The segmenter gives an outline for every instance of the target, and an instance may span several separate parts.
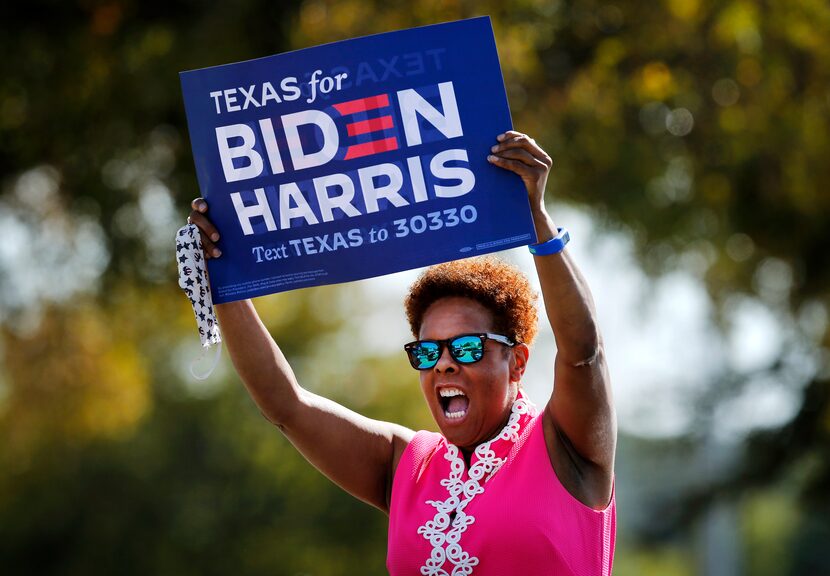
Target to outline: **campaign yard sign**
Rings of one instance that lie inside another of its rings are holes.
[[[222,303],[303,287],[356,280],[528,244],[535,240],[526,191],[519,177],[489,164],[486,159],[497,135],[512,127],[491,24],[488,16],[353,39],[258,59],[180,73],[199,185],[209,205],[209,215],[221,233],[222,257],[208,261],[214,303]]]

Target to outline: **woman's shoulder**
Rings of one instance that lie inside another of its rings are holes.
[[[396,475],[397,476],[404,471],[408,476],[419,477],[426,468],[433,457],[440,449],[446,447],[446,439],[441,434],[425,430],[421,430],[416,432],[406,447],[397,466]]]
[[[441,447],[446,445],[446,440],[444,436],[439,433],[425,430],[421,430],[416,432],[410,441],[406,449],[416,461],[427,457],[432,454]]]

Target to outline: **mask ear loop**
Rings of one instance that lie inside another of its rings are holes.
[[[202,353],[191,364],[189,368],[191,375],[198,380],[205,380],[210,376],[218,364],[221,348],[221,334],[213,305],[199,230],[194,224],[188,224],[177,231],[176,239],[176,253],[179,275],[179,285],[189,299],[195,315],[202,346]],[[198,374],[193,367],[205,357],[207,351],[211,346],[215,346],[214,356],[205,374]]]
[[[189,369],[191,375],[198,380],[206,380],[213,372],[218,364],[221,354],[221,347],[222,349],[221,340],[213,346],[215,351],[209,365],[204,374],[198,374],[195,370],[195,366],[201,362],[205,357],[210,346],[210,345],[204,347],[198,357],[190,364]]]

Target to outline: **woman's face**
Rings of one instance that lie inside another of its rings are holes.
[[[511,407],[517,396],[519,383],[528,358],[528,348],[523,343],[511,348],[489,339],[485,341],[485,350],[482,360],[472,364],[462,364],[453,359],[445,347],[434,369],[420,371],[421,387],[428,405],[439,428],[448,441],[468,450],[498,434],[508,419]],[[444,340],[461,334],[494,332],[493,317],[490,311],[475,300],[459,297],[447,297],[436,301],[426,310],[418,339]]]

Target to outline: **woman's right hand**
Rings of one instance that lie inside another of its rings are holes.
[[[212,222],[206,215],[208,211],[208,205],[204,198],[199,197],[194,199],[191,203],[192,210],[188,218],[188,222],[194,224],[199,228],[204,252],[206,259],[221,257],[221,252],[215,243],[219,240],[220,236],[218,231]]]

